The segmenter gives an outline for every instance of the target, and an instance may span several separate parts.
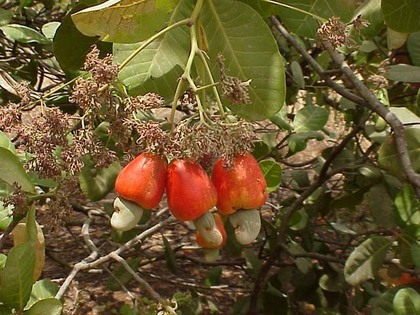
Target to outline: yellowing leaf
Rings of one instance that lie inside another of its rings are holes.
[[[110,42],[129,43],[139,42],[149,37],[161,29],[168,20],[174,8],[179,0],[110,0],[100,4],[80,11],[72,15],[73,22],[81,33],[87,36],[99,36],[101,40]]]

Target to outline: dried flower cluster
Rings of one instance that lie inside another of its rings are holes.
[[[348,34],[347,29],[347,25],[340,20],[340,18],[334,16],[330,18],[329,17],[328,21],[323,24],[317,31],[318,35],[323,39],[329,41],[333,48],[339,47],[343,45],[350,46],[351,43]]]
[[[248,90],[249,88],[250,80],[246,81],[241,81],[239,78],[226,75],[226,72],[223,55],[219,54],[217,60],[219,68],[220,76],[220,82],[222,90],[223,95],[228,98],[231,103],[237,105],[250,104],[250,99]]]
[[[369,22],[361,18],[360,14],[358,17],[348,24],[341,21],[339,17],[334,16],[330,18],[317,30],[317,34],[324,40],[326,40],[330,43],[333,48],[337,48],[343,46],[352,46],[352,41],[349,35],[350,27],[354,27],[354,30],[359,31],[368,26]]]
[[[30,103],[32,99],[31,97],[30,82],[28,81],[22,81],[17,85],[13,87],[20,98],[21,99],[20,104],[21,105],[23,106],[28,104]]]
[[[88,54],[83,68],[90,73],[91,77],[81,77],[77,79],[73,87],[73,90],[69,100],[79,106],[83,113],[83,120],[88,123],[93,121],[104,113],[106,114],[114,105],[115,100],[112,94],[112,90],[109,85],[115,80],[118,73],[118,66],[112,64],[112,59],[110,55],[107,55],[104,59],[99,58],[99,50],[95,47],[93,47],[92,51]]]
[[[22,113],[19,109],[18,105],[11,103],[4,107],[0,107],[0,131],[11,134],[17,133],[17,127],[21,124],[22,120]]]
[[[248,152],[252,149],[253,143],[256,139],[256,136],[252,129],[250,124],[241,120],[235,123],[226,123],[219,119],[215,119],[214,124],[210,125],[199,123],[192,124],[188,121],[179,124],[176,130],[171,136],[166,147],[167,154],[176,158],[190,158],[196,160],[206,168],[211,167],[216,160],[222,157],[230,161],[236,154]]]
[[[26,215],[28,207],[28,200],[27,195],[16,182],[12,185],[13,189],[13,193],[9,196],[2,199],[2,206],[5,208],[12,206],[12,212],[14,217],[17,218],[21,218],[25,215]]]

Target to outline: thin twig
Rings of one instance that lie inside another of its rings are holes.
[[[155,233],[163,227],[177,220],[171,216],[146,230],[141,233],[134,238],[124,244],[117,249],[104,256],[100,257],[93,261],[89,261],[91,256],[89,256],[80,262],[76,263],[73,268],[71,272],[67,277],[63,284],[60,288],[56,295],[56,298],[61,299],[70,285],[73,280],[79,271],[94,268],[112,259],[114,259],[115,255],[120,255],[125,251],[131,248],[146,238]]]
[[[333,49],[328,41],[323,41],[323,43],[334,62],[338,65],[342,72],[348,79],[363,98],[365,101],[365,106],[372,110],[379,115],[390,125],[394,132],[394,138],[397,151],[400,158],[403,169],[408,181],[414,186],[417,195],[420,199],[420,174],[416,173],[412,165],[407,147],[407,143],[405,139],[405,126],[398,118],[398,117],[379,101],[369,88],[367,88],[364,84],[356,75],[346,62],[343,55],[337,52],[337,50]]]

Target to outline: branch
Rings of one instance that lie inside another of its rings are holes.
[[[276,242],[271,252],[271,254],[261,269],[255,282],[255,286],[250,298],[249,314],[251,315],[256,313],[258,297],[260,292],[265,285],[269,272],[283,250],[282,246],[285,242],[289,225],[289,222],[292,217],[302,206],[305,200],[309,197],[331,177],[335,172],[333,171],[329,173],[328,170],[335,159],[351,140],[362,130],[362,126],[358,125],[334,148],[324,164],[316,181],[303,192],[295,201],[282,218]]]
[[[379,115],[390,125],[394,132],[394,136],[396,147],[398,153],[407,179],[415,188],[417,196],[420,198],[420,174],[416,173],[413,167],[410,159],[404,134],[405,128],[403,123],[398,118],[398,117],[379,101],[369,88],[367,88],[351,69],[344,59],[343,55],[339,54],[336,49],[335,51],[329,42],[324,40],[323,43],[334,62],[338,65],[340,69],[343,73],[353,85],[365,101],[365,106],[372,110]]]
[[[163,227],[177,220],[172,216],[162,221],[161,221],[138,235],[115,250],[102,257],[96,258],[98,256],[98,252],[96,247],[86,234],[86,230],[89,226],[90,218],[88,218],[84,226],[83,235],[92,253],[86,258],[80,262],[76,263],[57,293],[56,296],[57,299],[61,299],[67,290],[71,283],[78,273],[80,271],[94,268],[110,260],[114,259],[125,251],[131,248],[146,238],[155,233]]]

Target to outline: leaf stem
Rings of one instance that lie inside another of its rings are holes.
[[[216,86],[217,84],[214,80],[213,76],[205,55],[202,50],[199,49],[198,52],[197,52],[204,65],[206,71],[210,81],[210,85],[206,85],[205,87],[201,87],[198,89],[201,89],[207,87],[211,87],[219,109],[221,116],[224,116],[225,114],[221,99]]]

